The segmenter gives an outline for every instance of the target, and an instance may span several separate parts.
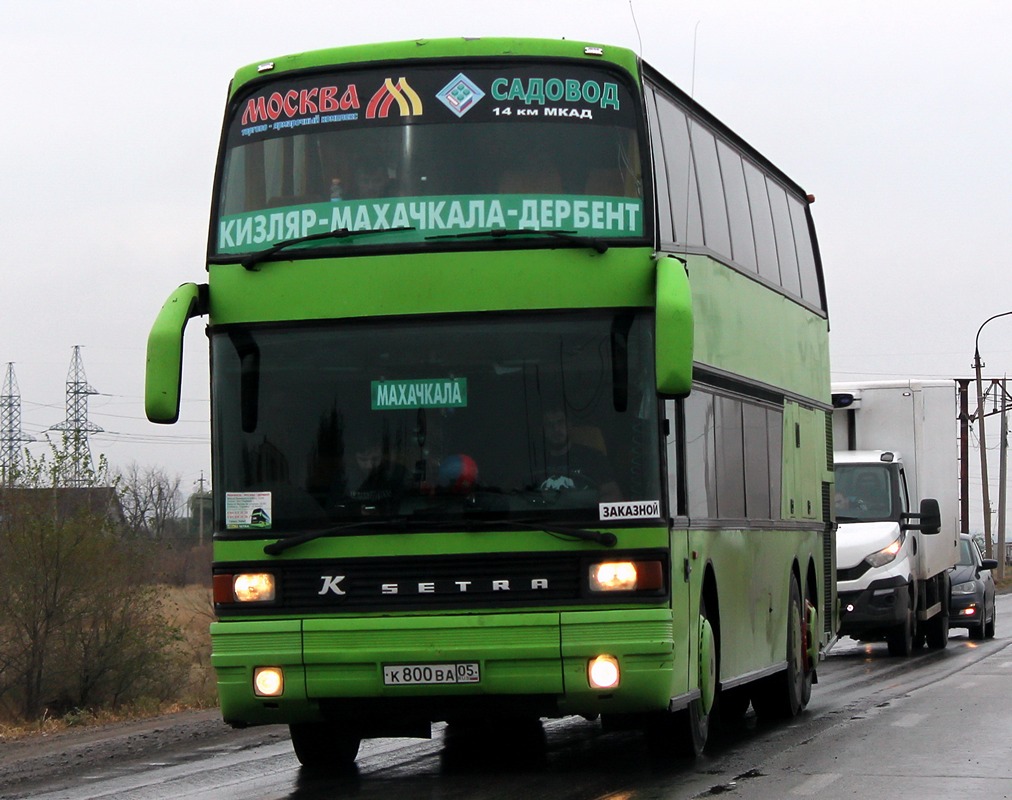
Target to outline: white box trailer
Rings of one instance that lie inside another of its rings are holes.
[[[925,640],[932,647],[944,647],[948,639],[949,569],[959,560],[957,391],[955,381],[919,381],[915,380],[833,384],[837,535],[836,562],[841,634],[864,640],[886,639],[893,654],[905,655]]]

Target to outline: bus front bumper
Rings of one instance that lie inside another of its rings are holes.
[[[383,732],[394,729],[393,721],[429,722],[477,712],[547,716],[638,713],[666,709],[671,698],[696,688],[687,686],[685,658],[675,659],[673,654],[690,652],[686,630],[675,631],[670,609],[646,609],[461,615],[222,621],[211,624],[212,656],[224,721],[237,726],[350,719],[380,727],[376,735],[412,735]],[[613,690],[592,689],[588,680],[588,663],[601,654],[618,659],[621,683]],[[257,696],[252,685],[255,669],[278,666],[284,674],[284,690],[276,697]]]

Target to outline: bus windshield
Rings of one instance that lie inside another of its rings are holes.
[[[334,231],[391,231],[381,236],[312,239],[282,251],[288,259],[305,250],[340,254],[361,248],[407,250],[452,244],[488,246],[479,234],[492,229],[567,232],[578,236],[641,241],[645,235],[641,108],[633,93],[614,72],[567,62],[517,65],[441,63],[397,66],[393,71],[361,68],[285,76],[263,82],[233,100],[226,123],[216,190],[210,257],[215,258],[260,252],[284,242]],[[497,247],[545,246],[536,236],[497,239]],[[555,237],[552,247],[567,240]]]
[[[219,527],[230,530],[265,528],[283,534],[348,522],[391,523],[392,530],[405,521],[452,529],[464,520],[612,524],[660,517],[660,446],[657,400],[653,392],[652,316],[641,309],[385,321],[348,321],[308,326],[225,327],[212,332],[214,449]]]

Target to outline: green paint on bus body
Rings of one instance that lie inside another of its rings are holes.
[[[457,605],[446,611],[418,607],[342,610],[343,565],[380,559],[428,564],[447,554],[473,564],[477,558],[577,554],[587,565],[610,557],[602,545],[531,526],[428,530],[340,528],[270,557],[263,550],[286,532],[218,531],[214,541],[214,565],[220,571],[264,571],[318,564],[320,591],[335,602],[322,613],[267,607],[232,608],[210,627],[223,718],[236,725],[325,721],[325,702],[345,698],[466,698],[547,697],[560,714],[636,713],[667,709],[671,700],[687,703],[700,688],[700,612],[708,592],[707,616],[719,621],[720,681],[736,682],[775,671],[785,663],[790,581],[797,576],[803,598],[819,604],[832,592],[822,558],[829,537],[823,500],[833,478],[825,459],[829,376],[827,316],[702,252],[665,253],[638,237],[650,230],[643,201],[615,197],[553,194],[537,212],[573,214],[575,202],[625,203],[629,208],[599,208],[612,227],[590,223],[575,233],[607,237],[609,247],[543,241],[540,248],[516,238],[474,237],[438,252],[422,250],[430,232],[385,230],[397,209],[358,205],[294,204],[224,216],[215,223],[205,309],[193,284],[175,293],[157,320],[149,345],[147,403],[153,421],[173,421],[178,412],[181,328],[195,313],[207,313],[212,334],[272,325],[459,315],[506,317],[510,312],[628,309],[655,313],[655,386],[661,395],[682,396],[692,389],[691,372],[737,391],[754,387],[762,402],[782,413],[780,507],[766,524],[747,528],[743,521],[691,520],[677,514],[673,491],[668,520],[634,521],[634,527],[590,527],[615,534],[624,559],[641,551],[666,553],[665,598],[627,597],[535,605]],[[452,39],[350,47],[280,57],[239,69],[230,89],[233,104],[277,76],[345,67],[389,67],[386,91],[411,112],[411,86],[397,86],[399,65],[419,66],[428,60],[478,64],[545,61],[545,77],[517,79],[483,87],[447,83],[444,101],[467,103],[485,89],[532,108],[551,93],[579,92],[601,104],[618,101],[612,78],[642,87],[641,63],[632,51],[564,40]],[[468,379],[433,373],[372,381],[361,395],[374,412],[469,409]],[[225,256],[248,253],[246,236],[264,234],[254,249],[265,249],[272,225],[289,230],[323,219],[327,230],[379,227],[376,254],[363,255],[364,237],[312,243],[326,251],[282,250],[249,269]],[[383,679],[389,664],[462,664],[481,673],[479,683],[391,685]],[[620,687],[606,693],[589,688],[587,662],[603,652],[618,657],[623,670]],[[257,698],[252,689],[253,669],[262,664],[285,670],[285,691],[278,698]],[[600,79],[569,86],[560,65],[600,66]],[[263,91],[253,112],[278,110],[296,98]],[[450,219],[436,197],[424,198],[426,219],[444,227]],[[463,197],[459,218],[470,200],[480,201],[482,221],[495,214],[499,196]],[[812,633],[824,644],[835,628]]]

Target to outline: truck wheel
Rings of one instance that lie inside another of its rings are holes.
[[[346,770],[353,765],[361,743],[361,738],[352,734],[335,731],[332,726],[324,723],[291,723],[289,727],[293,748],[299,761],[304,767],[312,769],[338,771]]]
[[[914,611],[910,596],[907,593],[907,603],[904,616],[904,622],[890,630],[887,636],[888,651],[891,656],[900,657],[909,657],[913,651],[914,639]]]
[[[752,698],[753,706],[760,717],[769,719],[778,718],[788,719],[797,715],[805,705],[805,683],[808,678],[805,667],[807,657],[803,650],[802,611],[801,593],[796,579],[792,574],[790,582],[787,627],[786,670],[759,681],[755,688]]]
[[[941,612],[927,622],[926,639],[927,644],[930,649],[942,649],[946,647],[948,642],[949,626],[950,621],[947,604]]]
[[[950,588],[949,576],[944,573],[936,577],[934,584],[937,591],[934,599],[940,603],[942,610],[926,623],[926,641],[929,649],[942,649],[946,647],[948,642],[950,617],[949,616]]]

